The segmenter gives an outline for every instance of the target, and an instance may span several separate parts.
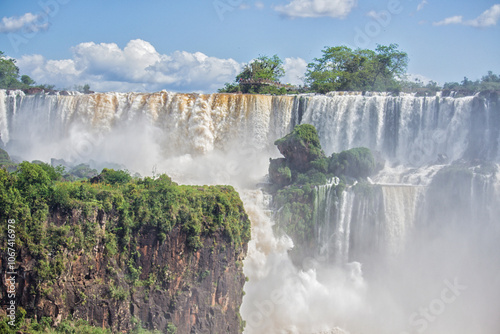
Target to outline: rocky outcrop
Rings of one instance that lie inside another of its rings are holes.
[[[44,219],[39,224],[34,221],[19,225],[17,258],[16,305],[25,309],[27,319],[41,319],[46,316],[53,320],[54,327],[67,318],[87,320],[90,325],[109,329],[114,333],[130,331],[139,322],[145,328],[166,333],[241,333],[243,326],[239,313],[245,279],[242,270],[242,261],[245,257],[250,234],[250,223],[237,193],[232,187],[211,187],[177,186],[166,179],[135,181],[115,192],[109,185],[98,185],[65,183],[61,186],[55,186],[53,192],[62,194],[60,187],[73,187],[81,198],[90,196],[92,189],[102,189],[88,202],[71,200],[71,210],[55,194],[48,198],[49,209]],[[151,222],[158,216],[144,216],[145,211],[154,209],[156,204],[136,201],[146,198],[153,203],[161,201],[160,195],[171,196],[177,196],[171,203],[162,225]],[[2,275],[1,298],[6,301],[6,275]],[[0,266],[3,272],[7,271],[7,259],[2,255]],[[15,208],[15,204],[9,204],[5,212]],[[41,212],[32,210],[32,219]],[[8,187],[12,182],[6,181],[3,187]],[[126,193],[132,188],[133,194]]]
[[[246,253],[246,247],[234,247],[220,232],[203,238],[203,247],[195,251],[187,247],[187,235],[178,225],[167,236],[165,242],[159,242],[156,230],[146,229],[137,234],[136,260],[134,264],[118,256],[110,257],[105,255],[105,243],[97,242],[90,253],[80,252],[67,252],[64,257],[65,271],[51,283],[38,280],[34,267],[37,261],[23,251],[20,257],[23,261],[19,268],[21,278],[18,282],[19,304],[31,315],[40,319],[45,316],[54,320],[54,325],[71,316],[75,319],[85,319],[93,326],[109,328],[114,332],[129,331],[138,319],[144,327],[165,332],[176,327],[176,333],[240,333],[242,326],[239,314],[245,280],[241,263]],[[104,234],[106,229],[107,221],[112,218],[97,212],[94,219]],[[66,217],[55,214],[50,220],[54,223],[62,223]],[[138,277],[134,278],[130,275],[129,265],[138,271]]]
[[[318,135],[315,127],[309,124],[303,124],[296,126],[293,132],[275,142],[280,152],[285,158],[291,169],[303,172],[307,171],[310,167],[310,163],[315,160],[320,159],[325,157],[320,144]]]

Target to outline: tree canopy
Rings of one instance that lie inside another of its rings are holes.
[[[236,76],[236,81],[240,81],[240,79],[263,80],[269,80],[277,82],[284,76],[285,72],[283,66],[283,61],[276,55],[270,57],[264,56],[260,56],[245,66],[242,72]]]
[[[15,60],[10,58],[6,57],[2,51],[0,51],[0,88],[17,88],[18,85],[21,84],[18,79],[19,75],[19,68],[15,65]],[[27,78],[24,79],[27,80]]]
[[[388,91],[399,90],[400,86],[400,82],[405,76],[408,63],[408,56],[405,52],[398,50],[398,44],[391,44],[388,46],[378,45],[375,51],[367,49],[359,49],[353,50],[345,46],[327,47],[322,51],[323,55],[321,58],[315,58],[313,62],[308,64],[308,69],[306,75],[306,83],[310,85],[311,89],[316,92],[323,93],[330,91],[352,91],[356,90],[365,91]]]
[[[265,56],[260,56],[244,66],[243,70],[236,76],[235,83],[226,83],[224,88],[218,90],[221,92],[236,92],[264,94],[269,93],[286,93],[286,90],[284,91],[274,86],[267,84],[272,83],[279,83],[279,81],[285,74],[283,62],[276,54],[271,57]]]
[[[27,89],[35,87],[39,88],[44,89],[53,89],[53,86],[41,85],[35,86],[35,81],[27,75],[20,76],[19,69],[16,64],[15,59],[10,58],[5,55],[4,52],[0,51],[0,89]]]

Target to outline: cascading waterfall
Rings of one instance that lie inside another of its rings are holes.
[[[469,333],[496,334],[500,328],[496,310],[500,309],[500,303],[492,297],[500,293],[499,249],[497,243],[500,232],[500,178],[497,165],[500,159],[500,104],[497,95],[454,98],[437,96],[421,97],[410,95],[339,93],[324,95],[270,96],[224,94],[179,94],[164,91],[150,94],[128,93],[26,95],[22,92],[0,90],[0,141],[13,158],[48,161],[52,158],[62,158],[74,163],[95,161],[120,163],[132,170],[149,175],[153,167],[184,183],[229,183],[238,187],[253,223],[252,239],[243,269],[250,280],[245,286],[246,294],[241,310],[247,324],[246,333],[384,333],[423,332],[424,324],[429,333]],[[303,122],[315,125],[326,155],[361,145],[378,152],[386,159],[386,168],[373,178],[374,185],[357,185],[338,192],[335,180],[316,189],[314,225],[317,256],[303,268],[295,267],[286,252],[293,247],[301,247],[285,236],[274,237],[271,220],[261,204],[265,197],[253,188],[266,174],[270,157],[280,155],[272,143]],[[454,280],[467,287],[454,296],[455,303],[441,301],[442,291]],[[431,311],[428,317],[420,313],[423,308]]]
[[[234,142],[259,148],[272,148],[274,140],[289,132],[298,123],[309,123],[317,127],[321,143],[327,154],[361,146],[380,152],[391,161],[418,166],[435,161],[440,153],[451,161],[462,158],[498,160],[500,137],[500,104],[497,96],[456,98],[448,97],[416,97],[412,95],[390,96],[384,93],[374,94],[348,94],[281,96],[266,96],[223,94],[179,94],[164,91],[150,94],[128,93],[115,93],[63,95],[38,94],[28,96],[21,92],[0,90],[0,127],[2,142],[16,150],[38,141],[48,145],[67,138],[75,129],[93,136],[109,133],[121,127],[137,127],[137,122],[143,122],[160,131],[161,137],[154,140],[159,141],[166,156],[182,153],[204,154],[216,150],[226,150]],[[52,153],[65,153],[67,158],[76,158],[65,152],[52,151]],[[36,155],[33,148],[31,155]]]
[[[383,185],[376,189],[372,189],[369,194],[364,194],[350,187],[338,197],[334,184],[330,183],[325,185],[317,186],[314,206],[315,212],[315,224],[317,233],[318,255],[327,258],[328,262],[343,264],[353,261],[364,262],[363,255],[378,253],[387,257],[396,256],[403,252],[407,239],[414,227],[418,210],[421,210],[423,187],[407,185]],[[355,241],[351,249],[351,240]],[[351,226],[355,227],[351,231]]]
[[[324,185],[317,186],[315,190],[314,215],[314,221],[316,233],[316,239],[318,243],[318,255],[323,258],[328,262],[333,262],[337,264],[347,263],[349,252],[350,229],[352,210],[352,206],[354,195],[350,190],[342,192],[339,199],[336,188],[339,183],[339,178],[334,178]]]

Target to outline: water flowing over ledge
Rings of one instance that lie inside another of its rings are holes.
[[[241,310],[247,325],[246,333],[302,333],[337,332],[339,326],[353,334],[362,332],[385,333],[418,330],[408,319],[417,309],[434,303],[445,283],[456,279],[470,288],[458,297],[460,303],[446,305],[446,312],[433,325],[437,333],[495,333],[498,323],[488,310],[500,307],[490,296],[498,294],[498,252],[500,183],[498,174],[479,166],[483,160],[497,164],[500,159],[500,104],[497,96],[454,97],[348,93],[335,93],[324,95],[272,96],[224,94],[181,94],[162,91],[149,94],[127,93],[108,93],[84,95],[25,95],[21,92],[0,90],[0,127],[1,141],[13,156],[47,161],[51,158],[62,158],[75,163],[96,160],[117,162],[148,175],[154,165],[183,183],[228,183],[238,186],[252,221],[252,239],[244,269],[250,280],[245,287],[247,293]],[[279,156],[273,143],[301,123],[309,123],[317,128],[322,147],[327,155],[353,147],[364,146],[380,153],[387,161],[385,169],[373,178],[368,190],[349,188],[339,196],[333,193],[334,183],[316,187],[315,235],[319,256],[310,262],[320,264],[307,269],[295,267],[287,255],[294,241],[273,235],[273,223],[261,202],[269,200],[258,191],[245,189],[255,185],[267,172],[270,157]],[[286,303],[269,303],[275,291],[285,292]],[[271,317],[261,311],[273,306]],[[461,158],[464,162],[456,166],[449,164]],[[491,284],[483,284],[484,277],[491,278]],[[472,324],[464,315],[477,320]]]
[[[499,160],[500,122],[500,104],[497,96],[483,97],[417,97],[406,94],[394,97],[384,93],[361,93],[339,92],[326,95],[271,96],[226,94],[182,94],[163,91],[149,94],[129,93],[101,93],[85,95],[26,95],[19,91],[0,90],[0,127],[1,141],[11,149],[14,154],[26,154],[34,159],[53,158],[35,145],[30,148],[30,143],[55,146],[50,152],[60,158],[78,160],[83,153],[78,151],[85,136],[105,137],[119,128],[126,129],[135,137],[140,123],[149,126],[147,137],[160,146],[164,157],[185,154],[204,154],[217,150],[228,150],[237,145],[274,152],[273,142],[301,123],[310,123],[316,127],[326,154],[361,146],[380,152],[390,161],[417,167],[441,159],[452,161],[461,158]]]

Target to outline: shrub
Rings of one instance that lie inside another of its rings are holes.
[[[115,171],[114,169],[110,169],[104,168],[100,174],[105,182],[113,185],[116,184],[124,184],[130,181],[131,181],[132,177],[130,175],[127,171],[121,170]]]
[[[359,148],[355,148],[337,153],[331,154],[328,171],[337,176],[346,175],[355,178],[364,178],[374,174],[376,167],[375,160],[371,152],[368,148],[361,147]]]

